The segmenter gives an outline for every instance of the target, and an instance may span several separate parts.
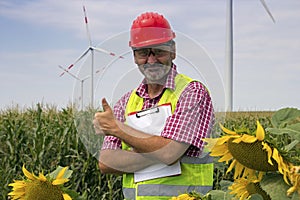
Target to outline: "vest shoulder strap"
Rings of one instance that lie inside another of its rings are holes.
[[[181,74],[177,74],[175,78],[175,90],[174,90],[167,88],[161,98],[158,104],[159,105],[161,105],[167,103],[171,103],[172,107],[172,112],[173,114],[176,107],[177,102],[181,94],[186,87],[190,82],[194,81],[193,79],[185,75]],[[131,94],[127,103],[125,113],[127,115],[132,112],[140,111],[142,109],[144,100],[139,96],[136,93],[136,89],[134,89]]]
[[[176,106],[180,96],[184,90],[190,82],[194,81],[193,79],[187,76],[182,74],[178,74],[175,78],[175,90],[167,89],[165,91],[159,102],[159,105],[167,103],[171,103],[172,107],[172,113],[174,113]]]

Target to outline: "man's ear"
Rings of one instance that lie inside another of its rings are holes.
[[[173,42],[171,48],[171,57],[173,61],[176,57],[176,46],[175,42]]]
[[[134,60],[135,64],[138,64],[137,61],[134,51],[132,51],[132,53]]]

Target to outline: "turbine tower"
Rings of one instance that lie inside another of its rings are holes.
[[[81,79],[80,78],[76,76],[72,73],[66,69],[59,65],[58,67],[63,70],[63,71],[67,73],[74,78],[79,81],[80,81],[80,89],[81,87],[80,95],[81,93],[80,97],[81,105],[81,111],[83,108],[83,104],[84,106],[83,99],[84,99],[83,96],[83,89],[84,89],[83,87],[84,81],[88,79],[89,78],[91,77],[89,76],[87,76]]]
[[[225,77],[226,83],[226,92],[225,111],[232,111],[233,105],[233,0],[227,0],[227,11],[226,38],[226,48],[225,52],[226,58],[226,70],[225,74],[226,78]],[[264,8],[275,24],[275,20],[267,6],[265,1],[264,0],[260,0]]]
[[[94,107],[94,55],[95,51],[107,54],[111,56],[116,56],[116,54],[112,52],[110,52],[104,49],[99,48],[93,45],[89,29],[88,24],[88,18],[86,13],[86,9],[84,5],[83,6],[84,20],[85,22],[86,30],[88,38],[89,45],[87,49],[70,65],[59,75],[62,76],[66,73],[64,72],[69,72],[77,63],[89,53],[91,54],[91,70],[90,74],[91,80],[91,99],[90,103],[91,107]],[[120,56],[118,57],[122,58],[124,57]]]

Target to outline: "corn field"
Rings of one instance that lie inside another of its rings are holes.
[[[56,108],[44,106],[37,104],[36,108],[32,108],[21,111],[17,108],[1,111],[0,118],[0,156],[1,160],[0,165],[1,183],[0,187],[1,195],[0,199],[8,199],[7,195],[11,188],[7,185],[16,179],[20,180],[23,176],[22,167],[24,163],[25,167],[36,174],[42,170],[46,173],[53,171],[58,166],[69,166],[73,173],[71,179],[68,183],[71,189],[79,193],[86,199],[122,199],[120,178],[112,175],[101,175],[98,166],[97,159],[93,157],[86,151],[77,134],[73,118],[73,113],[71,108],[66,108],[58,111]]]
[[[24,163],[28,170],[36,174],[41,171],[45,173],[51,172],[58,166],[69,166],[73,173],[70,180],[66,185],[87,199],[97,200],[106,199],[122,199],[121,184],[121,177],[112,175],[102,175],[99,170],[97,159],[88,152],[78,136],[74,122],[73,111],[71,107],[64,108],[59,110],[52,106],[37,104],[38,105],[23,110],[18,108],[10,108],[0,111],[0,156],[1,160],[0,165],[0,183],[0,199],[8,199],[7,195],[11,190],[8,184],[23,177],[22,167]],[[272,112],[240,112],[235,113],[227,113],[226,118],[220,119],[229,129],[233,127],[249,127],[254,130],[256,126],[256,120],[259,119],[263,126],[269,126]],[[215,169],[214,188],[219,189],[221,180],[231,179],[230,174],[225,175],[226,167],[221,164],[217,164]],[[225,115],[217,112],[217,118]],[[214,130],[219,131],[218,126]]]

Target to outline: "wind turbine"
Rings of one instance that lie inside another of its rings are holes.
[[[89,78],[91,77],[89,76],[84,77],[86,78],[80,79],[80,78],[76,76],[72,73],[66,69],[59,65],[58,67],[63,70],[63,71],[67,73],[71,76],[79,81],[80,81],[81,93],[80,99],[81,101],[81,109],[83,109],[83,87],[84,81],[88,79]]]
[[[91,76],[90,74],[91,80],[91,103],[90,103],[93,108],[94,104],[94,53],[95,51],[107,54],[111,56],[116,56],[116,54],[112,52],[110,52],[104,49],[99,48],[93,45],[88,25],[88,20],[85,7],[83,4],[83,9],[84,17],[86,28],[87,35],[88,37],[89,45],[87,49],[70,65],[60,74],[60,77],[64,75],[66,73],[64,72],[69,72],[74,66],[75,65],[90,52],[91,56]],[[124,57],[120,56],[118,57],[122,58]]]
[[[226,42],[226,63],[226,90],[226,103],[225,107],[226,111],[232,111],[233,103],[233,0],[227,0],[227,19],[226,33],[227,37]],[[260,0],[264,8],[275,24],[275,20],[267,6],[265,1],[264,0]]]

